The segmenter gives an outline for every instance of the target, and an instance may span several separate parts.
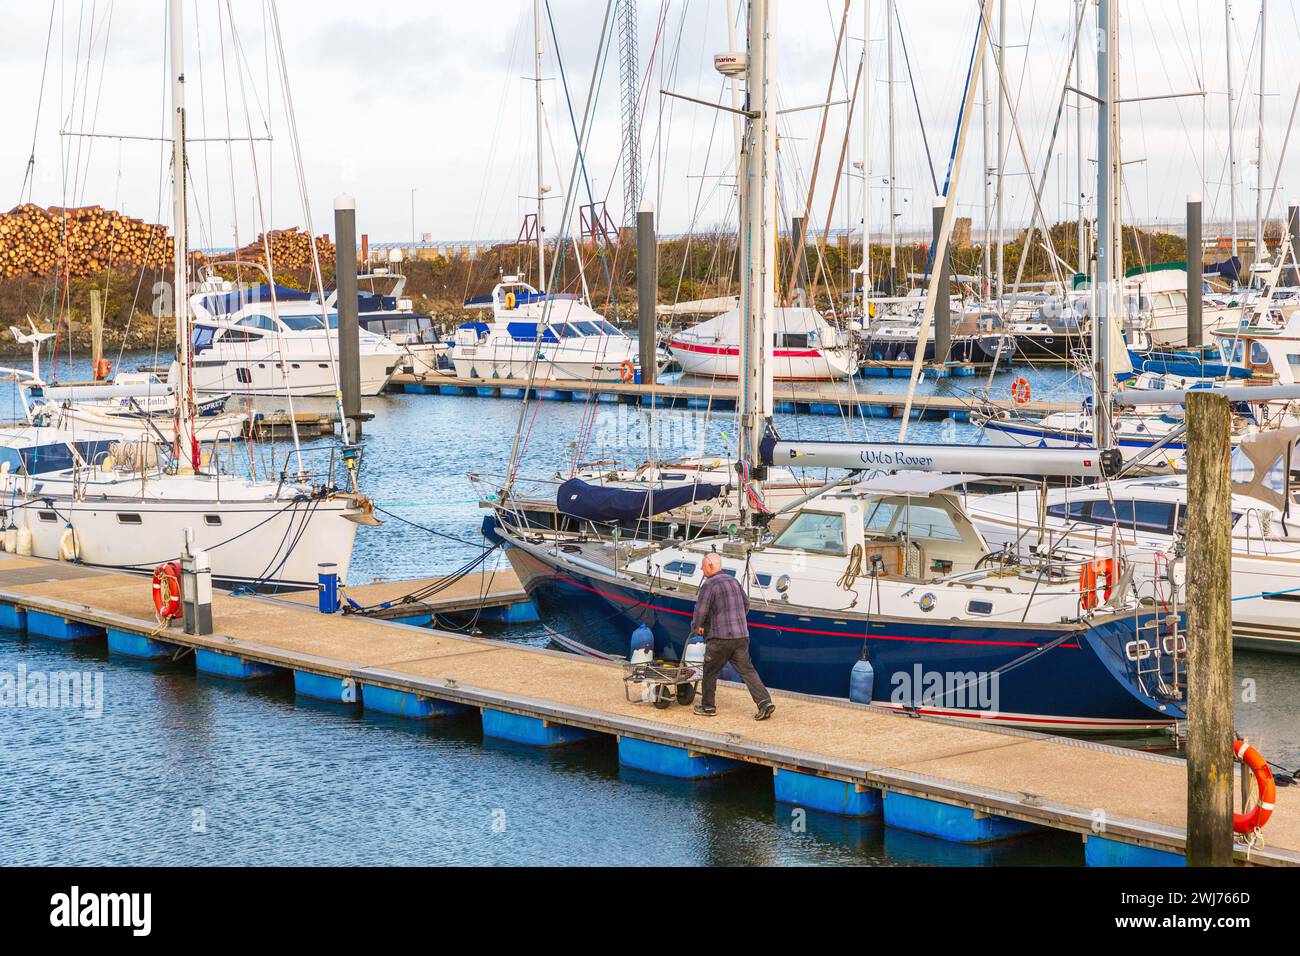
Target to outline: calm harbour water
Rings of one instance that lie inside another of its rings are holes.
[[[0,631],[0,673],[75,670],[103,674],[103,717],[68,709],[0,708],[0,741],[7,767],[0,777],[0,864],[866,864],[1066,864],[1082,862],[1078,838],[1054,833],[979,850],[887,829],[877,820],[861,822],[809,813],[805,831],[792,826],[791,808],[773,802],[770,773],[757,771],[692,785],[619,769],[613,744],[604,740],[551,753],[484,740],[476,717],[410,724],[296,699],[289,681],[242,686],[196,677],[191,664],[140,664],[109,657],[97,642],[71,647]],[[466,473],[501,474],[520,413],[517,403],[500,399],[402,395],[366,400],[376,417],[367,427],[363,486],[384,509],[463,540],[455,543],[393,519],[358,534],[352,583],[451,571],[477,552],[482,513]],[[643,460],[649,433],[662,456],[722,452],[734,442],[729,417],[660,409],[650,413],[625,406],[600,406],[581,459]],[[1256,703],[1238,705],[1239,727],[1273,760],[1288,767],[1300,764],[1300,661],[1239,653],[1237,676],[1256,681]],[[582,404],[545,403],[532,415],[525,473],[543,479],[565,470],[583,426]],[[788,434],[833,437],[894,437],[896,421],[851,422],[819,416],[781,416],[779,426]],[[966,426],[927,421],[912,428],[912,439],[974,440]],[[1060,372],[1031,373],[1036,396],[1056,397],[1074,386]],[[544,645],[543,632],[535,626],[498,633],[501,639]],[[858,389],[890,391],[906,388],[899,380],[866,380]],[[937,387],[960,392],[981,381],[961,378]],[[1167,738],[1129,742],[1165,750]],[[1011,376],[999,376],[993,393],[1005,395]],[[0,391],[0,411],[14,406]]]

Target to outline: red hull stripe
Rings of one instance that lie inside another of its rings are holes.
[[[872,634],[870,639],[879,640],[987,646],[1036,648],[1042,646],[1033,642],[986,641],[966,639],[915,637],[899,635]],[[687,617],[693,616],[688,612],[635,600],[588,586],[557,573],[555,577],[564,583],[615,601]],[[829,630],[783,626],[752,621],[750,627],[816,635],[865,638],[864,636]],[[1056,646],[1061,648],[1080,649],[1079,643],[1064,643]]]
[[[1052,717],[1033,717],[1010,714],[992,714],[936,709],[922,706],[916,709],[917,713],[924,715],[963,718],[981,720],[996,720],[1017,723],[1049,724],[1101,728],[1141,728],[1156,725],[1171,724],[1175,721],[1152,720],[1148,721],[1118,721],[1112,720],[1094,721]],[[903,710],[903,707],[894,705],[881,705],[893,710]]]
[[[676,348],[685,351],[713,355],[739,357],[739,347],[721,346],[709,346],[670,340],[668,344],[670,348]],[[777,358],[823,358],[822,352],[814,349],[802,350],[775,349],[773,354]]]

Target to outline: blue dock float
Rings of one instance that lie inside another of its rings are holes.
[[[658,775],[693,780],[711,778],[743,769],[747,766],[744,762],[718,756],[692,753],[686,748],[628,737],[620,737],[618,743],[619,761],[621,765]]]
[[[1097,835],[1085,835],[1085,862],[1087,866],[1096,867],[1186,867],[1186,858],[1181,854],[1138,845],[1124,843]]]
[[[224,653],[203,648],[195,648],[195,663],[196,671],[204,675],[239,681],[252,680],[273,676],[281,672],[281,668],[271,665],[245,660],[237,655]]]
[[[686,400],[686,408],[707,409],[712,405],[712,401],[706,398],[688,397]],[[783,404],[793,404],[791,403],[781,403],[777,402],[775,410],[779,412],[783,410],[780,406]]]
[[[62,616],[35,610],[27,610],[27,633],[61,641],[71,641],[105,636],[104,627],[68,619]]]
[[[9,604],[0,604],[0,629],[19,631],[25,631],[27,627],[27,613],[25,609]]]
[[[408,719],[427,719],[459,715],[468,713],[473,709],[468,706],[426,697],[409,692],[372,684],[363,683],[361,696],[365,710]]]
[[[922,379],[942,380],[950,377],[951,371],[947,366],[929,366],[922,369]]]
[[[482,711],[483,732],[485,736],[538,747],[555,747],[579,742],[600,736],[596,732],[555,723],[542,719],[484,707]]]
[[[884,793],[883,806],[885,823],[890,826],[964,844],[982,844],[1023,835],[1039,828],[1032,824],[1008,818],[978,814],[971,809],[893,791]]]
[[[846,781],[833,779],[779,768],[774,769],[774,794],[776,801],[845,817],[867,817],[882,814],[882,800],[879,791]]]
[[[809,412],[813,414],[828,415],[839,415],[843,413],[841,406],[835,403],[809,403],[808,408]]]
[[[539,399],[557,401],[568,401],[572,400],[572,392],[554,389],[539,389],[537,394]]]
[[[496,397],[498,393],[498,389],[496,387],[484,386],[476,387],[475,392],[478,397]]]
[[[499,396],[503,398],[520,399],[524,397],[524,388],[509,388],[503,387],[499,389]]]
[[[361,695],[359,685],[351,677],[340,677],[299,670],[294,670],[294,683],[295,693],[301,696],[326,702],[351,705],[361,703]]]
[[[453,385],[446,385],[445,384],[435,386],[439,394],[457,396],[461,394],[461,390],[459,386]]]
[[[792,414],[798,412],[798,405],[795,401],[778,400],[773,403],[773,410],[777,413],[785,413]]]
[[[622,396],[615,392],[607,392],[603,391],[597,393],[597,401],[605,403],[620,403],[622,400]]]
[[[541,620],[537,607],[530,599],[504,607],[484,608],[479,615],[479,620],[485,622],[514,625],[519,624],[536,623]]]
[[[142,660],[159,660],[172,658],[178,649],[178,645],[154,639],[143,634],[107,627],[107,645],[110,653]]]

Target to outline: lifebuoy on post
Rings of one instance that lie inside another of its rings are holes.
[[[1032,393],[1030,385],[1027,379],[1022,376],[1014,380],[1011,386],[1011,392],[1013,400],[1016,404],[1024,404],[1029,401]]]
[[[630,359],[624,359],[620,366],[620,377],[622,382],[627,383],[633,382],[635,375],[635,367],[633,363]]]
[[[161,624],[180,617],[182,611],[179,562],[171,561],[157,566],[154,571],[152,587],[156,616]]]
[[[106,380],[111,376],[112,370],[111,362],[107,358],[101,357],[94,362],[93,369],[93,373],[95,380],[99,381]]]
[[[1234,833],[1247,834],[1263,827],[1273,812],[1276,793],[1276,785],[1271,771],[1266,760],[1252,747],[1248,746],[1245,741],[1239,739],[1234,742],[1234,755],[1246,765],[1254,774],[1258,790],[1258,795],[1254,808],[1248,813],[1234,813],[1233,827]]]

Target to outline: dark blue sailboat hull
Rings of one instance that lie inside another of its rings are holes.
[[[1156,729],[1184,716],[1180,704],[1145,695],[1123,648],[1134,638],[1135,618],[1131,615],[1103,617],[1091,625],[1020,626],[990,622],[877,619],[868,625],[862,617],[836,617],[795,607],[786,612],[766,603],[750,610],[751,655],[763,680],[774,688],[834,697],[848,697],[851,672],[865,650],[874,669],[873,702],[935,715],[972,718],[1047,730],[1115,732]],[[654,632],[656,654],[678,659],[689,636],[694,601],[617,579],[551,563],[545,555],[512,546],[510,559],[545,623],[562,636],[567,647],[604,656],[627,657],[631,632],[642,623]]]

